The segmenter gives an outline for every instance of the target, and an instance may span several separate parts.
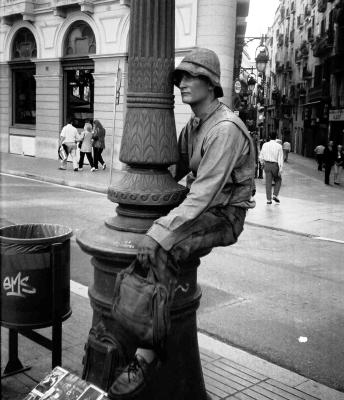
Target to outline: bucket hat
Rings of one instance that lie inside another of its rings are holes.
[[[202,48],[196,48],[184,57],[179,65],[175,69],[173,75],[174,80],[174,84],[179,87],[181,80],[182,76],[182,72],[188,72],[192,76],[196,77],[199,76],[203,76],[207,77],[214,86],[214,92],[216,97],[223,97],[223,90],[221,86],[220,79],[220,64],[219,59],[216,53],[210,49]]]

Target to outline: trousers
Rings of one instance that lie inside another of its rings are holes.
[[[73,167],[75,169],[79,168],[78,167],[77,152],[77,147],[76,143],[72,143],[66,142],[65,144],[64,142],[64,147],[66,150],[67,155],[67,159],[62,161],[61,159],[61,169],[66,169],[67,167],[67,163],[68,155],[70,155],[72,159]]]
[[[178,240],[168,252],[159,246],[157,257],[156,274],[159,281],[168,287],[171,281],[175,281],[182,267],[182,263],[193,257],[202,257],[208,254],[214,247],[231,245],[237,242],[238,237],[242,233],[247,210],[241,207],[229,206],[224,207],[215,207],[208,210],[193,221],[187,226],[181,228],[178,232]]]
[[[282,179],[279,175],[279,167],[277,162],[264,162],[265,181],[266,191],[266,197],[268,201],[271,201],[272,193],[272,179],[274,179],[275,184],[274,188],[273,195],[277,197],[279,193],[281,186]]]

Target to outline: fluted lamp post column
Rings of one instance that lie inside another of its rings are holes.
[[[118,204],[115,216],[106,220],[103,225],[81,233],[77,238],[77,242],[84,251],[92,255],[92,263],[94,267],[94,281],[88,290],[93,312],[92,326],[86,346],[83,377],[107,390],[113,382],[115,369],[120,365],[125,365],[135,352],[135,345],[111,317],[112,298],[116,274],[135,258],[138,244],[155,219],[167,213],[184,199],[187,192],[185,187],[176,183],[167,169],[178,161],[177,145],[173,107],[174,103],[172,73],[174,69],[174,24],[175,0],[131,0],[131,6],[128,69],[127,109],[119,159],[126,165],[122,171],[113,171],[111,184],[108,190],[108,199]],[[150,399],[201,400],[206,398],[206,394],[200,361],[197,337],[196,312],[201,295],[197,282],[197,268],[200,259],[196,256],[184,264],[177,286],[171,313],[172,322],[171,334],[167,344],[167,357],[156,381],[152,383]]]

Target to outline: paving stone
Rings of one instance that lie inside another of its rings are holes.
[[[216,381],[215,381],[215,385],[213,384],[214,382],[212,379],[206,376],[204,378],[206,386],[207,391],[221,398],[221,399],[227,397],[230,393],[221,389],[216,386]],[[234,393],[233,391],[232,393]]]
[[[230,376],[232,380],[245,387],[252,386],[250,385],[255,384],[261,381],[262,380],[258,380],[250,375],[246,374],[243,372],[234,368],[230,367],[227,365],[215,362],[211,364],[213,369],[218,373],[224,376]]]
[[[244,393],[240,392],[241,393],[238,393],[232,396],[228,397],[228,399],[235,400],[250,400],[255,399],[255,398],[248,395]]]
[[[281,391],[287,399],[292,399],[292,400],[296,399],[309,400],[317,400],[320,398],[311,396],[303,392],[303,391],[292,388],[282,383],[272,379],[270,379],[260,385],[264,387],[269,390],[279,393],[281,393],[277,391]],[[288,395],[293,396],[295,397],[287,397]]]
[[[227,385],[234,389],[234,390],[239,391],[251,386],[250,382],[245,382],[245,384],[238,383],[236,380],[236,377],[222,371],[218,369],[211,365],[207,365],[203,370],[204,375],[210,376]]]
[[[248,389],[241,393],[251,396],[248,398],[251,400],[251,398],[257,400],[279,400],[282,398],[278,397],[275,397],[275,395],[271,396],[266,396],[263,394],[257,392],[253,389]],[[282,400],[284,400],[283,397]]]
[[[229,394],[235,393],[236,392],[245,388],[245,387],[242,386],[237,384],[228,377],[224,377],[213,372],[212,370],[204,369],[203,371],[204,377],[206,377],[212,380],[214,385],[220,388]]]
[[[251,388],[253,391],[272,399],[273,400],[300,400],[300,397],[295,396],[283,390],[278,390],[277,388],[273,391],[269,390],[272,388],[268,387],[268,389],[263,387],[259,384]]]
[[[265,380],[269,377],[268,376],[258,373],[258,372],[230,360],[226,358],[222,358],[214,363],[216,365],[219,363],[224,364],[228,366],[236,369],[258,380]]]
[[[249,373],[245,372],[243,372],[243,366],[239,369],[231,366],[226,363],[222,362],[222,359],[217,362],[212,363],[213,366],[221,369],[224,370],[224,374],[229,374],[237,377],[238,382],[241,382],[244,386],[248,386],[254,384],[255,384],[267,378],[264,377],[263,379],[258,379],[251,375],[255,372],[247,369],[245,370],[250,372]],[[240,380],[243,379],[243,381]]]

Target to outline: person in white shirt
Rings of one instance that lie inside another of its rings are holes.
[[[281,203],[278,197],[281,186],[282,179],[283,159],[283,152],[281,144],[277,143],[276,139],[277,135],[276,132],[272,132],[270,136],[270,141],[263,144],[259,157],[260,162],[263,164],[265,174],[266,194],[267,200],[267,204],[272,204],[271,196],[276,203]],[[273,198],[272,195],[272,179],[274,179],[275,185],[274,184]]]
[[[72,119],[69,119],[67,124],[63,127],[60,135],[60,139],[59,146],[63,146],[67,154],[67,158],[65,160],[61,160],[61,164],[59,169],[66,170],[67,164],[68,155],[70,155],[72,159],[74,171],[78,171],[77,148],[77,142],[81,139],[76,128],[72,124]]]

